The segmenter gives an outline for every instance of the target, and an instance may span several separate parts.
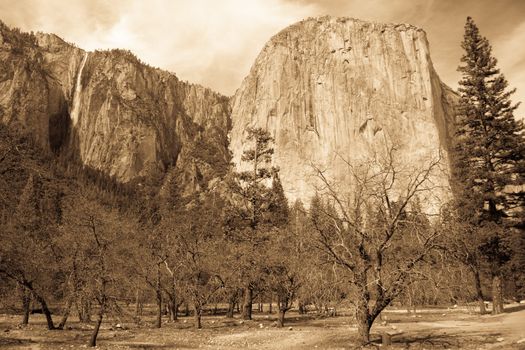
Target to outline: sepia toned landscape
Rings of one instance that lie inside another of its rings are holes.
[[[268,0],[185,3],[158,0],[148,13],[141,2],[51,1],[48,7],[34,0],[0,6],[0,348],[11,349],[240,349],[525,349],[525,132],[520,90],[523,64],[508,47],[519,40],[525,12],[522,2],[506,0],[497,6],[488,1],[458,3],[425,1],[360,2]],[[497,51],[472,12],[497,40]],[[248,35],[242,31],[261,22],[269,25]],[[437,38],[438,65],[434,64],[431,38]],[[202,43],[208,43],[211,59],[204,65]],[[178,12],[169,22],[160,21],[167,9]],[[498,52],[511,73],[508,79],[498,60]],[[72,16],[57,22],[56,8]],[[152,35],[158,35],[158,50],[150,48]],[[70,22],[83,13],[88,24]],[[112,21],[116,24],[109,33],[103,28]],[[350,10],[369,18],[354,18]],[[52,27],[57,33],[40,31]]]

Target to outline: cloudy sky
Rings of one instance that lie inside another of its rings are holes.
[[[266,41],[279,30],[305,17],[325,15],[346,16],[382,22],[409,23],[425,29],[430,43],[433,62],[443,81],[455,88],[459,79],[456,69],[461,55],[460,43],[466,16],[472,16],[480,28],[481,33],[490,40],[501,69],[512,86],[518,89],[513,101],[525,101],[525,0],[277,0],[0,0],[0,19],[10,25],[29,31],[52,32],[88,50],[100,48],[128,48],[146,63],[175,72],[180,78],[208,86],[227,95],[233,94]],[[519,115],[525,114],[525,106],[521,106]]]

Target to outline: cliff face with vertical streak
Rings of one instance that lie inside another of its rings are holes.
[[[345,18],[321,17],[306,20],[293,25],[274,36],[265,46],[232,101],[232,116],[231,147],[235,163],[241,165],[240,159],[244,146],[247,126],[260,126],[268,129],[275,139],[274,164],[281,169],[281,177],[285,191],[290,198],[306,198],[314,194],[316,181],[312,170],[314,166],[327,171],[331,179],[344,180],[348,171],[347,161],[354,165],[363,159],[385,155],[388,148],[395,147],[400,157],[400,166],[423,166],[432,158],[446,155],[455,96],[453,92],[442,84],[433,67],[425,34],[421,29],[408,25],[380,24]],[[441,174],[437,180],[444,186],[447,182],[446,174]]]
[[[174,74],[145,65],[129,52],[120,50],[89,52],[84,63],[85,52],[51,34],[40,34],[32,35],[13,30],[0,23],[0,90],[0,118],[3,123],[31,133],[42,148],[56,151],[60,149],[77,157],[86,165],[126,182],[141,177],[161,173],[178,162],[182,166],[191,167],[192,158],[189,151],[199,142],[207,147],[219,162],[226,162],[230,159],[227,147],[227,133],[230,123],[229,99],[204,87],[180,81]]]

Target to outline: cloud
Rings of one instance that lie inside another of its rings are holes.
[[[270,37],[283,28],[314,13],[314,6],[284,2],[277,0],[225,0],[217,1],[195,0],[189,1],[175,0],[125,1],[121,0],[103,1],[16,0],[1,3],[0,8],[4,21],[27,30],[38,30],[55,33],[69,41],[89,50],[100,48],[121,48],[130,49],[142,60],[152,65],[173,71],[182,79],[202,84],[227,94],[233,94],[264,44]]]
[[[346,16],[382,22],[410,23],[424,28],[429,39],[433,61],[443,81],[453,87],[457,86],[460,74],[456,71],[462,51],[459,44],[462,39],[464,22],[467,15],[474,17],[483,35],[487,36],[494,47],[494,52],[511,86],[519,88],[513,100],[525,102],[525,26],[523,16],[525,12],[525,0],[500,0],[496,2],[489,0],[412,0],[220,0],[148,0],[1,0],[0,5],[0,16],[6,23],[27,30],[52,32],[90,51],[99,48],[129,48],[142,60],[152,65],[175,72],[182,79],[208,86],[227,95],[232,95],[247,74],[259,51],[270,37],[287,26],[306,17],[323,15]],[[525,115],[525,104],[517,114]]]

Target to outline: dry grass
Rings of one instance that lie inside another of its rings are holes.
[[[98,342],[98,348],[103,349],[299,349],[356,349],[356,329],[350,316],[343,316],[328,318],[298,315],[292,312],[287,319],[287,326],[282,329],[275,328],[275,315],[256,314],[253,321],[243,322],[237,319],[229,320],[219,316],[205,316],[202,330],[194,330],[192,317],[182,317],[177,323],[165,323],[161,329],[152,328],[153,318],[139,326],[132,323],[123,323],[126,329],[116,329],[111,327],[118,320],[108,320],[101,331]],[[382,325],[379,319],[372,330],[373,342],[369,348],[379,348],[381,333],[394,328],[402,330],[403,334],[395,336],[391,349],[525,349],[525,342],[516,343],[525,337],[525,310],[516,307],[512,312],[498,316],[485,315],[481,316],[469,313],[465,310],[426,310],[415,315],[392,310],[384,313],[388,324]],[[42,315],[32,315],[30,326],[23,328],[18,327],[20,316],[0,315],[0,349],[75,349],[85,347],[91,331],[91,325],[82,324],[74,319],[69,321],[65,331],[49,331],[45,329],[45,323]]]

